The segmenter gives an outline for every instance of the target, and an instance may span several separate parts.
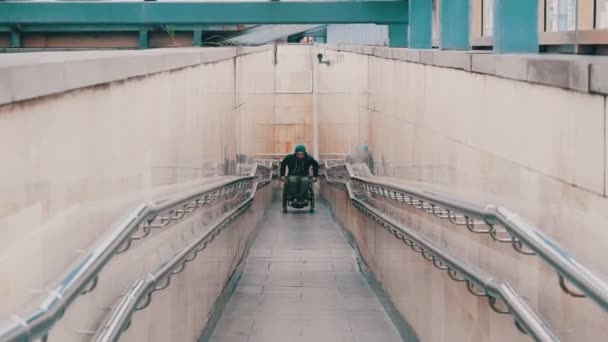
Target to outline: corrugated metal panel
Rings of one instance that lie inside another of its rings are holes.
[[[388,34],[388,26],[384,25],[366,24],[350,24],[346,25],[342,24],[327,25],[327,43],[334,45],[363,45],[388,46],[389,41]]]

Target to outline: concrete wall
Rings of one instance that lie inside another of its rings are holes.
[[[4,157],[0,173],[0,318],[19,311],[27,304],[36,304],[49,288],[79,256],[135,205],[181,191],[191,190],[222,179],[233,170],[238,154],[237,145],[241,139],[237,126],[237,88],[236,65],[250,54],[264,54],[268,48],[248,49],[219,49],[46,53],[0,56],[0,88],[5,89],[0,96],[0,154]],[[88,340],[96,325],[118,297],[136,277],[154,269],[185,243],[180,234],[194,228],[203,229],[215,215],[227,209],[221,206],[207,210],[168,232],[151,238],[111,263],[101,276],[98,288],[90,295],[79,299],[50,336],[58,340]],[[243,251],[243,246],[269,199],[268,193],[258,200],[256,213],[214,244],[213,248],[199,257],[200,270],[189,276],[206,280],[204,294],[174,286],[170,293],[184,295],[187,301],[198,301],[201,315],[193,315],[184,334],[200,333],[215,297]],[[137,321],[152,329],[155,321]]]
[[[319,52],[324,52],[330,63],[329,65],[315,63],[316,74],[315,81],[315,102],[319,120],[319,140],[320,152],[328,154],[335,153],[353,153],[363,144],[367,143],[369,138],[370,114],[368,110],[368,60],[367,56],[352,55],[353,58],[346,63],[343,55],[339,56],[330,51],[320,49]]]
[[[291,152],[297,143],[304,143],[312,153],[313,147],[312,113],[313,103],[313,66],[312,61],[314,49],[312,46],[281,45],[277,51],[273,50],[241,58],[237,66],[238,87],[237,92],[238,121],[240,125],[242,139],[238,148],[246,154],[281,154]]]
[[[463,283],[454,283],[445,272],[437,270],[434,266],[372,220],[359,212],[351,203],[347,193],[343,190],[334,188],[325,182],[321,186],[322,196],[330,201],[334,214],[354,236],[364,259],[391,299],[393,303],[421,341],[529,341],[528,337],[520,333],[514,325],[511,316],[497,314],[490,309],[485,298],[471,296]]]
[[[376,174],[475,201],[488,202],[507,207],[519,213],[553,238],[580,261],[608,281],[607,253],[604,245],[608,235],[608,201],[606,197],[606,96],[584,85],[584,80],[598,79],[602,60],[579,57],[551,59],[542,57],[506,56],[478,59],[476,55],[438,51],[426,53],[410,50],[356,48],[341,50],[329,48],[326,59],[337,61],[330,69],[363,78],[358,83],[368,87],[352,90],[359,95],[359,104],[346,104],[342,115],[356,121],[363,111],[368,114],[368,138],[359,140],[360,144],[368,143],[375,160]],[[514,285],[560,334],[564,340],[595,341],[608,334],[604,312],[589,300],[570,298],[560,292],[555,274],[535,257],[519,255],[508,247],[444,222],[429,218],[419,212],[380,203],[381,208],[399,218],[454,254],[489,271]],[[458,336],[468,320],[478,325],[501,325],[493,318],[471,313],[469,306],[477,300],[457,294],[457,285],[437,279],[421,270],[409,274],[417,280],[416,284],[407,291],[396,272],[411,272],[407,263],[393,270],[383,247],[376,246],[368,255],[386,286],[424,340],[441,340],[440,332],[444,326],[446,336]],[[504,340],[497,334],[471,327],[471,336],[463,336],[463,340]],[[440,313],[436,300],[450,310],[473,315],[453,327],[452,314]],[[433,289],[428,298],[429,312],[422,314],[411,310],[421,310],[424,305],[412,297],[417,288],[421,297],[429,287]],[[352,89],[352,78],[335,77],[328,87]],[[375,229],[367,220],[350,227],[356,231],[363,224]],[[458,296],[457,302],[451,303],[448,296]],[[320,112],[321,117],[336,114]],[[367,63],[368,72],[360,72]],[[416,263],[426,263],[417,258]]]
[[[147,309],[138,312],[134,315],[131,328],[123,335],[121,340],[128,341],[196,341],[209,317],[220,293],[245,250],[247,242],[251,242],[257,232],[255,228],[262,221],[266,207],[273,195],[273,189],[270,185],[258,192],[253,206],[241,217],[215,239],[193,262],[189,263],[186,270],[180,274],[173,277],[171,286],[165,290],[154,294],[153,301]]]
[[[237,97],[238,119],[240,130],[239,150],[245,153],[260,154],[279,154],[290,153],[298,142],[306,144],[310,153],[317,150],[319,154],[350,153],[369,140],[367,80],[368,60],[367,56],[362,56],[353,64],[345,64],[340,61],[332,60],[330,65],[318,64],[316,53],[325,51],[309,45],[279,45],[277,51],[272,50],[242,57],[237,62]]]
[[[241,128],[239,150],[245,153],[262,154],[282,154],[292,152],[296,144],[303,143],[307,145],[309,152],[316,152],[320,154],[351,153],[368,140],[368,110],[367,79],[368,61],[367,56],[352,60],[353,64],[348,64],[332,59],[330,66],[318,63],[316,53],[325,51],[309,45],[279,45],[276,51],[270,50],[264,53],[252,54],[239,59],[237,70],[238,121]]]
[[[357,152],[366,144],[374,157],[376,174],[475,200],[506,206],[526,217],[601,276],[608,280],[605,247],[608,202],[606,198],[606,102],[602,60],[486,55],[379,48],[354,48],[347,51],[322,47],[281,45],[276,52],[272,47],[249,50],[225,49],[199,49],[57,54],[0,55],[0,154],[5,158],[0,173],[0,314],[7,314],[38,297],[42,287],[58,277],[67,266],[133,204],[197,186],[223,174],[225,162],[237,159],[237,155],[287,153],[300,141],[322,154]],[[458,336],[464,340],[502,340],[502,335],[520,339],[506,318],[492,314],[475,298],[461,294],[462,288],[427,270],[423,260],[408,256],[377,228],[350,211],[345,198],[325,192],[334,204],[344,206],[338,211],[349,227],[368,249],[364,254],[423,341]],[[439,245],[513,284],[566,340],[592,341],[608,334],[604,313],[588,300],[568,298],[559,291],[555,275],[535,257],[518,255],[507,247],[393,204],[373,203],[417,229]],[[132,279],[132,272],[129,277],[117,277],[114,285],[82,300],[85,309],[75,309],[57,335],[88,337],[87,331]],[[162,336],[144,317],[170,314],[153,311],[135,318],[143,331],[127,333],[134,339]],[[162,316],[167,330],[174,331],[182,293],[167,292],[165,304],[176,317]],[[218,291],[215,281],[225,279],[227,269],[217,260],[218,275],[211,283],[210,296]],[[158,257],[142,258],[142,272],[158,264]],[[132,268],[130,261],[114,265],[108,273]],[[99,308],[93,319],[81,316],[92,304]],[[317,63],[316,52],[323,52],[330,65]],[[183,338],[188,339],[195,331],[189,328]]]
[[[209,171],[216,176],[215,164],[224,160],[224,147],[235,157],[235,141],[231,127],[234,123],[234,79],[222,76],[231,73],[234,67],[233,59],[213,65],[203,65],[184,70],[158,74],[134,80],[80,90],[53,97],[6,105],[0,109],[0,149],[5,161],[0,172],[0,224],[2,228],[1,276],[3,312],[31,294],[32,287],[46,284],[68,266],[78,254],[77,250],[86,248],[115,220],[135,203],[158,196],[174,189],[176,184],[195,181]]]
[[[116,221],[136,204],[216,181],[231,171],[236,160],[252,154],[288,153],[296,143],[304,143],[313,151],[312,107],[313,103],[313,47],[282,46],[277,52],[270,47],[242,49],[237,48],[16,54],[0,56],[0,151],[5,159],[0,176],[0,316],[4,317],[23,308],[24,304],[36,304],[53,282]],[[165,236],[159,236],[140,246],[131,256],[123,256],[109,266],[94,293],[78,301],[51,334],[61,340],[85,339],[117,298],[137,276],[150,271],[169,257],[177,245]],[[232,269],[220,262],[217,275],[211,275],[210,294],[200,305],[208,310],[227,275]],[[177,230],[188,230],[194,225],[204,225],[207,221],[199,219],[181,224]],[[198,322],[201,328],[206,316],[194,316],[190,322]],[[243,251],[239,251],[225,260],[232,262]],[[233,239],[243,240],[247,235],[238,234]]]

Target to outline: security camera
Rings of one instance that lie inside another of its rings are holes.
[[[323,53],[318,53],[317,56],[318,62],[321,64],[327,64],[328,66],[330,65],[330,61],[328,60],[323,60],[324,56]]]

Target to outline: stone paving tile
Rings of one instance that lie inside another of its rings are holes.
[[[400,336],[364,277],[360,274],[354,253],[341,233],[338,226],[332,220],[328,208],[320,204],[316,213],[311,215],[306,212],[283,214],[276,203],[269,212],[265,224],[253,245],[239,283],[228,303],[213,333],[212,342],[305,342],[356,342],[379,341],[386,342],[401,341]]]

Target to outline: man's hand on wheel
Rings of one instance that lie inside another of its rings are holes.
[[[280,181],[283,182],[285,181],[285,177],[283,175],[281,178],[280,176]]]
[[[312,181],[313,183],[317,182],[317,177],[312,177]]]

